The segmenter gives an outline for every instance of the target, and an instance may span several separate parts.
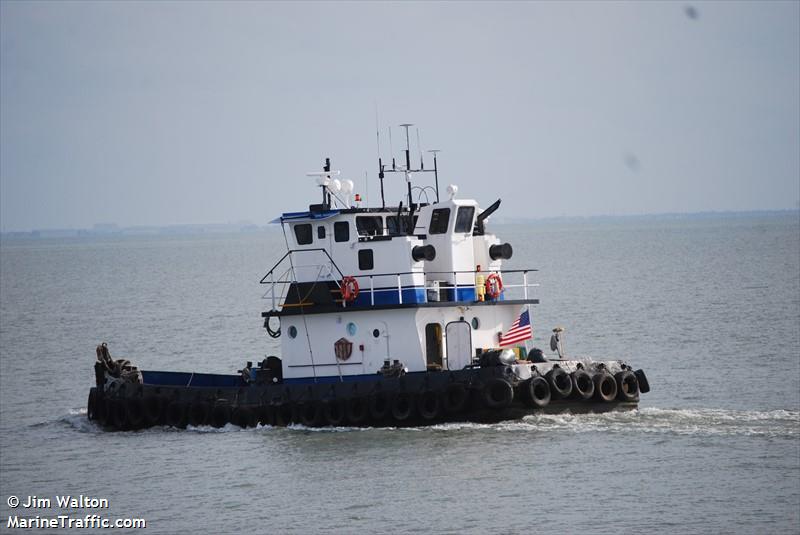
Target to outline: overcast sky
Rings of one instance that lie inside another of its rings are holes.
[[[646,2],[373,3],[1,2],[0,13],[0,225],[3,231],[90,226],[111,221],[124,226],[251,221],[262,225],[283,211],[300,210],[317,201],[318,191],[304,173],[321,168],[325,156],[366,195],[365,171],[369,171],[369,195],[374,204],[377,194],[375,108],[379,111],[383,156],[389,158],[387,126],[393,125],[393,147],[400,160],[400,122],[419,124],[422,149],[440,149],[441,183],[458,183],[461,195],[478,198],[484,206],[501,196],[503,216],[529,217],[798,208],[800,200],[800,4],[796,2]],[[389,202],[398,202],[402,185],[398,176],[392,180]]]

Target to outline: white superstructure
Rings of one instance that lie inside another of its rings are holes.
[[[411,172],[404,168],[409,194],[397,207],[361,208],[358,195],[352,196],[352,182],[335,179],[328,160],[323,173],[315,173],[322,190],[323,203],[310,206],[308,211],[285,213],[275,221],[281,223],[289,250],[261,281],[269,286],[265,296],[271,309],[263,314],[272,336],[280,336],[283,377],[286,382],[310,378],[334,378],[357,381],[358,376],[371,376],[395,361],[409,373],[442,370],[458,370],[471,365],[481,352],[500,347],[499,335],[507,330],[526,307],[538,301],[529,297],[529,273],[536,270],[502,271],[502,261],[512,255],[512,248],[484,229],[487,217],[499,207],[499,200],[484,211],[475,200],[458,197],[455,185],[448,188],[449,198],[439,200],[437,171],[436,203],[412,203]]]

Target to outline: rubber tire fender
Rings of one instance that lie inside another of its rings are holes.
[[[551,392],[549,383],[543,376],[535,375],[523,384],[525,394],[524,398],[529,406],[541,408],[545,407],[551,402]]]
[[[149,426],[159,425],[163,419],[163,410],[165,405],[164,400],[161,396],[148,396],[143,399],[144,411],[144,417],[146,425]]]
[[[275,424],[278,426],[286,426],[290,425],[293,421],[294,416],[295,412],[293,407],[291,403],[279,403],[274,406],[275,414]]]
[[[639,388],[640,393],[648,393],[650,390],[650,386],[645,374],[644,370],[640,369],[633,372],[636,376],[638,382]]]
[[[95,387],[91,387],[89,393],[87,403],[87,416],[88,420],[93,421],[98,419],[98,412],[97,407],[98,403],[97,388]]]
[[[368,400],[363,397],[353,397],[346,400],[346,414],[348,422],[353,425],[359,425],[367,421],[370,414],[370,410]]]
[[[142,428],[145,420],[144,417],[144,406],[143,399],[139,397],[136,397],[125,400],[125,410],[128,423],[131,429],[138,429]]]
[[[231,413],[230,406],[223,404],[217,404],[212,408],[211,413],[209,420],[210,423],[213,427],[218,428],[224,427],[230,420]]]
[[[258,423],[263,426],[275,426],[275,409],[271,404],[266,404],[260,406],[258,410]]]
[[[257,423],[257,418],[255,413],[249,407],[237,406],[231,410],[230,417],[233,424],[242,428],[249,428],[256,427]]]
[[[590,374],[584,370],[578,369],[571,373],[571,377],[573,389],[572,390],[575,398],[583,400],[588,400],[593,397],[595,390],[595,386]]]
[[[639,388],[637,378],[635,374],[628,370],[624,370],[615,374],[614,376],[617,386],[617,399],[626,402],[634,402],[639,400]]]
[[[398,392],[392,397],[391,404],[391,417],[398,422],[405,422],[411,419],[414,413],[415,403],[414,396],[408,392]]]
[[[557,399],[566,399],[571,395],[573,386],[569,374],[561,368],[555,368],[555,367],[548,371],[545,376],[551,389],[551,395]]]
[[[499,377],[494,377],[487,382],[483,389],[483,395],[484,401],[489,408],[496,410],[503,409],[509,407],[513,401],[514,397],[514,392],[513,388],[509,382]]]
[[[441,417],[442,411],[442,401],[440,395],[436,392],[432,390],[425,390],[418,395],[416,400],[417,410],[420,416],[427,421],[432,421]]]
[[[319,402],[307,402],[299,405],[299,415],[300,423],[308,427],[319,427],[322,423],[324,417],[322,404]]]
[[[451,383],[446,388],[444,392],[442,402],[445,412],[452,414],[460,413],[466,408],[469,397],[469,392],[466,386],[462,383]]]
[[[595,397],[598,401],[609,402],[613,401],[616,397],[617,393],[617,385],[613,376],[606,372],[595,374],[593,380],[595,388]]]
[[[385,419],[391,410],[391,401],[388,395],[384,392],[376,392],[369,397],[369,410],[371,418],[375,421],[379,422]]]
[[[110,404],[110,412],[113,425],[119,430],[128,430],[130,427],[127,418],[127,412],[124,399],[113,399]]]
[[[185,403],[178,401],[172,401],[167,407],[165,414],[165,422],[169,425],[178,428],[185,428],[187,424],[187,412],[188,407]]]
[[[209,421],[211,410],[211,406],[206,401],[197,401],[188,406],[186,418],[187,424],[196,427],[206,425]]]
[[[326,425],[337,427],[341,427],[345,422],[347,415],[345,403],[341,400],[334,399],[323,402],[323,415]]]
[[[98,394],[95,400],[95,405],[97,421],[104,425],[111,425],[111,417],[109,411],[109,400],[106,398]]]

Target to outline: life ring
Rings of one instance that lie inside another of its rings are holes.
[[[420,415],[424,420],[431,421],[437,419],[441,416],[442,408],[441,398],[437,392],[430,390],[422,391],[417,398],[417,409]]]
[[[599,401],[610,402],[615,399],[618,391],[615,379],[607,372],[597,373],[593,378],[593,380],[595,387],[595,398]]]
[[[353,302],[357,297],[359,293],[359,286],[357,280],[352,276],[345,276],[341,282],[341,293],[343,298],[345,302]]]
[[[595,387],[591,377],[586,371],[579,369],[571,374],[573,390],[574,397],[584,400],[588,400],[594,395]]]
[[[529,406],[541,408],[546,406],[550,403],[551,397],[551,393],[550,386],[547,380],[537,374],[521,385],[523,386],[524,398]]]
[[[620,401],[631,402],[638,401],[639,387],[637,379],[634,373],[628,370],[624,370],[615,374],[615,378],[618,388],[617,397]]]
[[[485,292],[487,296],[491,299],[497,299],[503,290],[503,285],[502,280],[498,274],[492,273],[486,278],[485,285]]]
[[[565,399],[569,397],[572,392],[572,382],[570,376],[561,368],[553,367],[545,376],[551,388],[551,392],[558,398]]]
[[[487,406],[492,409],[504,409],[512,404],[514,396],[514,390],[510,383],[498,377],[496,377],[488,381],[483,391],[484,400]]]

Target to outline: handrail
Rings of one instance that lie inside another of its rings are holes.
[[[336,269],[341,277],[345,277],[343,273],[335,262],[325,248],[314,248],[310,249],[291,249],[286,252],[281,258],[262,278],[259,283],[262,284],[267,284],[266,280],[269,276],[273,274],[274,270],[291,254],[297,252],[310,252],[321,251],[327,256],[331,263]]]

